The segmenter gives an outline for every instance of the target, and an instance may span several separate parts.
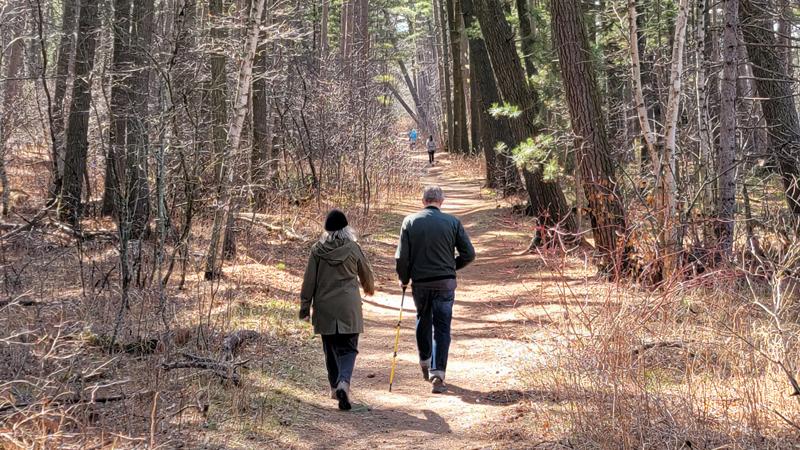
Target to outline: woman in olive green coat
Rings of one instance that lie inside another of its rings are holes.
[[[363,332],[363,320],[359,281],[366,295],[374,295],[374,276],[369,262],[358,244],[345,216],[341,211],[334,209],[328,214],[325,224],[325,234],[312,248],[304,278],[301,293],[300,319],[312,321],[315,333],[321,334],[332,398],[338,399],[340,410],[350,410],[350,382],[356,358],[359,334]]]

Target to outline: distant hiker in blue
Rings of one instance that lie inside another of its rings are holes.
[[[432,382],[432,393],[442,393],[446,392],[445,375],[451,338],[450,333],[456,284],[456,271],[465,267],[475,259],[475,250],[461,222],[456,217],[439,211],[445,198],[442,189],[437,186],[425,187],[423,194],[423,210],[404,219],[395,258],[397,274],[403,287],[412,282],[412,293],[417,312],[416,335],[421,370],[425,380]]]
[[[412,129],[409,133],[409,140],[411,148],[414,148],[416,144],[418,138],[418,134],[416,129]]]

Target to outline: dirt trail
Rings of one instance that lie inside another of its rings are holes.
[[[447,170],[450,163],[445,155],[435,167],[425,169],[421,184],[440,184],[448,197],[442,210],[460,217],[473,241],[479,259],[460,273],[452,327],[452,342],[447,375],[449,391],[446,395],[430,394],[430,384],[421,379],[414,337],[414,305],[409,293],[405,303],[397,370],[393,392],[387,392],[389,368],[401,291],[395,282],[393,254],[397,235],[375,240],[368,245],[376,272],[380,275],[379,292],[364,303],[366,328],[360,342],[360,352],[352,385],[355,402],[367,405],[354,412],[345,413],[333,410],[316,420],[303,440],[313,448],[504,448],[520,444],[519,435],[509,430],[508,423],[514,420],[516,405],[524,396],[515,372],[520,358],[534,350],[529,336],[535,329],[515,307],[522,296],[530,296],[531,285],[518,278],[532,262],[532,257],[516,255],[526,245],[528,238],[525,230],[508,223],[508,210],[498,208],[494,200],[482,198],[480,183],[455,179]],[[418,210],[418,204],[402,204],[396,209],[398,230],[401,216]],[[334,406],[332,399],[326,402],[321,392],[319,406],[326,409]]]

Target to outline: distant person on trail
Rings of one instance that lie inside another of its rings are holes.
[[[396,270],[403,288],[412,282],[412,293],[417,312],[416,337],[421,369],[424,379],[432,382],[432,393],[442,393],[446,392],[445,375],[451,338],[450,331],[456,286],[456,271],[465,267],[475,259],[475,251],[466,232],[458,218],[439,211],[445,198],[442,189],[436,185],[424,188],[422,201],[424,206],[423,210],[404,219],[396,254]],[[457,250],[458,256],[453,256]]]
[[[411,149],[415,148],[417,142],[418,136],[417,130],[415,128],[411,128],[413,129],[409,132],[409,141]]]
[[[373,295],[375,291],[373,271],[369,262],[358,244],[353,229],[349,227],[345,214],[335,208],[328,215],[324,224],[325,232],[320,240],[313,245],[302,285],[299,318],[306,321],[310,318],[316,334],[321,335],[332,399],[338,399],[339,410],[351,410],[350,383],[358,350],[359,334],[363,332],[362,302],[359,290],[359,281],[367,296]]]
[[[434,154],[436,150],[436,145],[434,141],[433,135],[430,135],[429,138],[426,143],[427,150],[429,158],[429,164],[432,165],[434,164]]]

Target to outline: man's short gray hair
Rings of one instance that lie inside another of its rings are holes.
[[[434,185],[425,187],[423,194],[423,202],[428,203],[442,203],[444,200],[444,194],[442,189],[438,186]]]

